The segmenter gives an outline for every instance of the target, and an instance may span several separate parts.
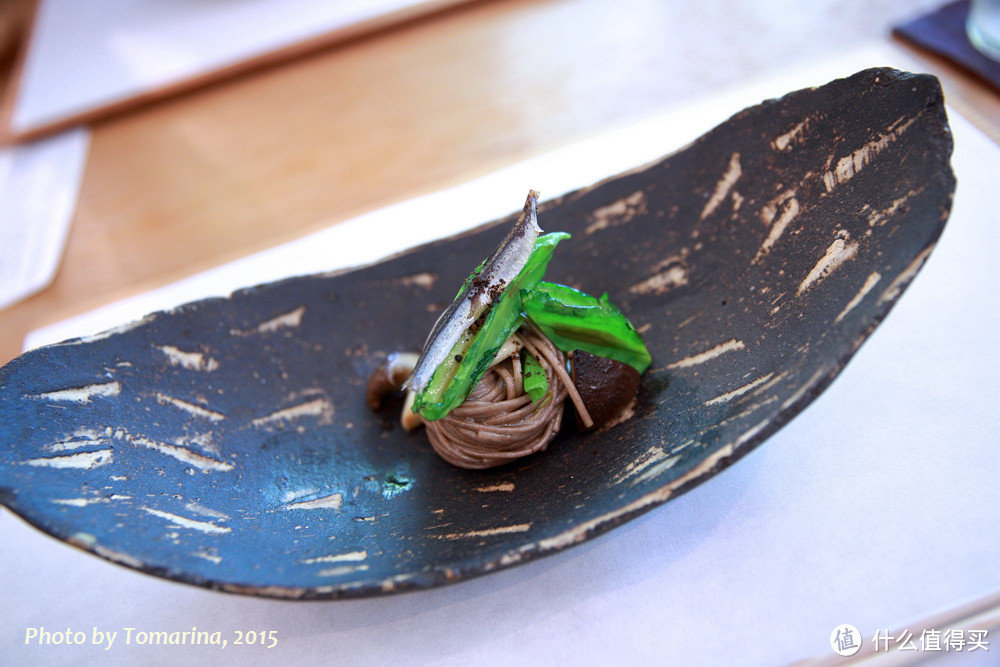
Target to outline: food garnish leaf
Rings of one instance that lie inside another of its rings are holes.
[[[635,368],[641,375],[651,364],[651,357],[641,337],[621,311],[610,302],[606,293],[599,299],[568,286],[547,282],[539,282],[535,287],[522,288],[521,299],[526,314],[539,329],[562,351],[569,352],[578,349],[603,357],[618,360]]]
[[[529,395],[533,403],[538,401],[546,395],[548,391],[548,382],[545,371],[537,359],[526,349],[520,352],[523,366],[522,372],[524,392]]]
[[[498,350],[523,321],[522,291],[536,286],[543,276],[557,244],[570,236],[558,231],[538,237],[533,250],[520,272],[472,325],[466,329],[433,371],[431,378],[424,389],[416,392],[413,410],[427,420],[438,420],[463,402],[491,365]]]

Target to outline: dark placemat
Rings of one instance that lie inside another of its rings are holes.
[[[969,39],[965,26],[970,7],[970,0],[960,0],[944,6],[938,10],[896,27],[894,33],[922,47],[945,57],[980,77],[1000,93],[1000,63],[990,59],[975,48]]]

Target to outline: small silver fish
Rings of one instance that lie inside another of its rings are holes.
[[[523,269],[534,248],[534,244],[541,230],[537,222],[537,201],[539,193],[532,189],[528,194],[522,213],[508,234],[486,262],[476,278],[468,283],[460,294],[438,319],[426,341],[418,361],[406,384],[413,392],[419,392],[426,388],[435,370],[448,356],[456,343],[462,336]]]

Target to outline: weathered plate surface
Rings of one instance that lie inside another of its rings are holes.
[[[0,501],[40,529],[102,557],[159,576],[227,591],[293,598],[351,597],[432,586],[507,567],[600,534],[708,479],[777,431],[826,387],[888,311],[925,260],[948,218],[954,183],[949,164],[951,141],[937,80],[880,68],[745,110],[686,149],[653,165],[542,205],[541,226],[574,234],[556,253],[547,276],[597,294],[606,289],[643,332],[653,356],[633,419],[610,431],[586,435],[565,431],[546,452],[492,472],[456,470],[435,456],[422,433],[404,434],[391,413],[373,414],[364,405],[363,387],[372,368],[391,350],[416,348],[464,276],[497,244],[509,220],[351,272],[290,279],[153,315],[117,332],[31,351],[0,370]]]

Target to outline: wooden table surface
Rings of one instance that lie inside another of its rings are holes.
[[[0,363],[17,356],[28,331],[297,237],[379,207],[450,186],[557,147],[653,115],[757,75],[880,40],[887,42],[893,24],[934,8],[939,2],[899,0],[746,3],[728,0],[695,3],[642,0],[488,0],[466,4],[163,101],[128,111],[95,123],[79,201],[62,264],[52,286],[0,313]],[[943,80],[948,99],[996,138],[1000,137],[1000,98],[953,66],[896,42]],[[15,32],[6,26],[0,40]]]

